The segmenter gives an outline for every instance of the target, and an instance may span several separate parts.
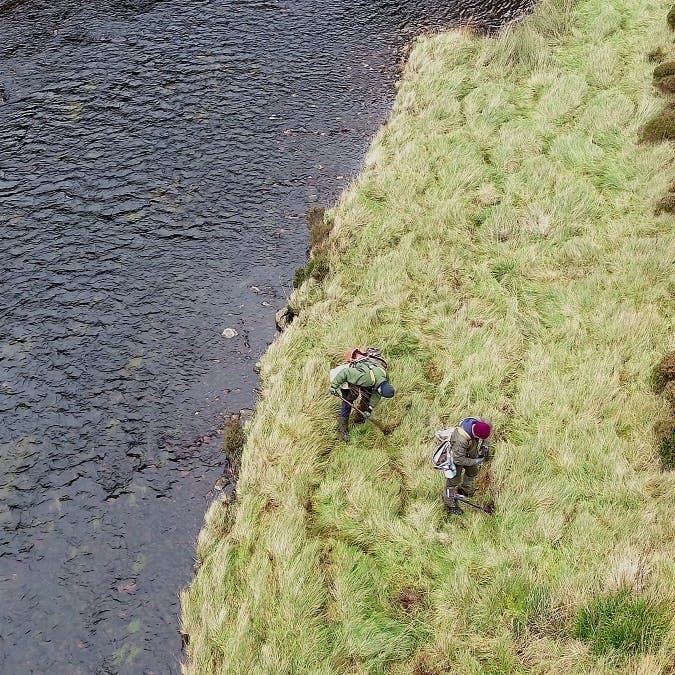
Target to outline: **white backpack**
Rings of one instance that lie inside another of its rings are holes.
[[[446,478],[455,478],[457,471],[451,447],[450,438],[452,434],[450,432],[445,439],[441,441],[439,445],[434,452],[432,456],[433,469],[442,470]],[[450,429],[445,431],[455,431]]]

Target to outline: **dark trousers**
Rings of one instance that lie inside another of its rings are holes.
[[[340,415],[342,419],[348,420],[353,409],[344,401],[354,404],[356,400],[360,397],[359,403],[356,407],[361,411],[365,411],[369,405],[372,393],[372,388],[359,387],[351,384],[348,390],[340,389],[340,394],[343,399]],[[363,416],[356,412],[354,421],[358,423],[365,421]]]
[[[474,485],[474,479],[477,475],[479,470],[479,466],[475,465],[465,467],[457,466],[457,474],[452,478],[446,478],[445,488],[443,494],[443,499],[447,506],[454,506],[454,498],[457,492],[457,488],[461,485],[464,491],[468,496],[472,496],[475,490]]]

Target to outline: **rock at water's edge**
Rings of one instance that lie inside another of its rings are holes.
[[[279,332],[283,332],[292,322],[295,315],[290,311],[288,307],[284,307],[276,312],[275,317],[276,328]]]

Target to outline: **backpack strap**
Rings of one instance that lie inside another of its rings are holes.
[[[445,440],[439,445],[432,457],[432,462],[434,469],[442,470],[446,478],[455,478],[457,471],[449,440]]]
[[[432,456],[432,461],[434,468],[439,469],[444,469],[447,464],[448,460],[447,454],[447,447],[450,441],[443,441],[436,449]]]
[[[472,436],[465,431],[461,426],[459,426],[455,428],[458,432],[468,440],[473,440]]]
[[[371,382],[371,386],[375,386],[376,380],[377,379],[374,370],[377,368],[381,370],[384,376],[384,379],[387,379],[388,375],[386,369],[380,365],[371,361],[367,357],[354,362],[354,365],[365,365],[368,369],[369,374]]]

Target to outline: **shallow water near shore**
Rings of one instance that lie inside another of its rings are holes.
[[[111,1],[95,4],[56,0],[52,2],[0,2],[0,372],[0,670],[4,673],[174,673],[181,659],[177,593],[192,577],[193,543],[224,462],[221,450],[222,411],[253,406],[257,381],[253,366],[274,334],[274,313],[290,292],[294,268],[304,263],[307,240],[304,214],[313,203],[330,203],[357,171],[368,143],[392,103],[399,50],[415,33],[455,18],[461,9],[430,2],[193,2]],[[220,334],[228,326],[238,333],[229,341]]]

